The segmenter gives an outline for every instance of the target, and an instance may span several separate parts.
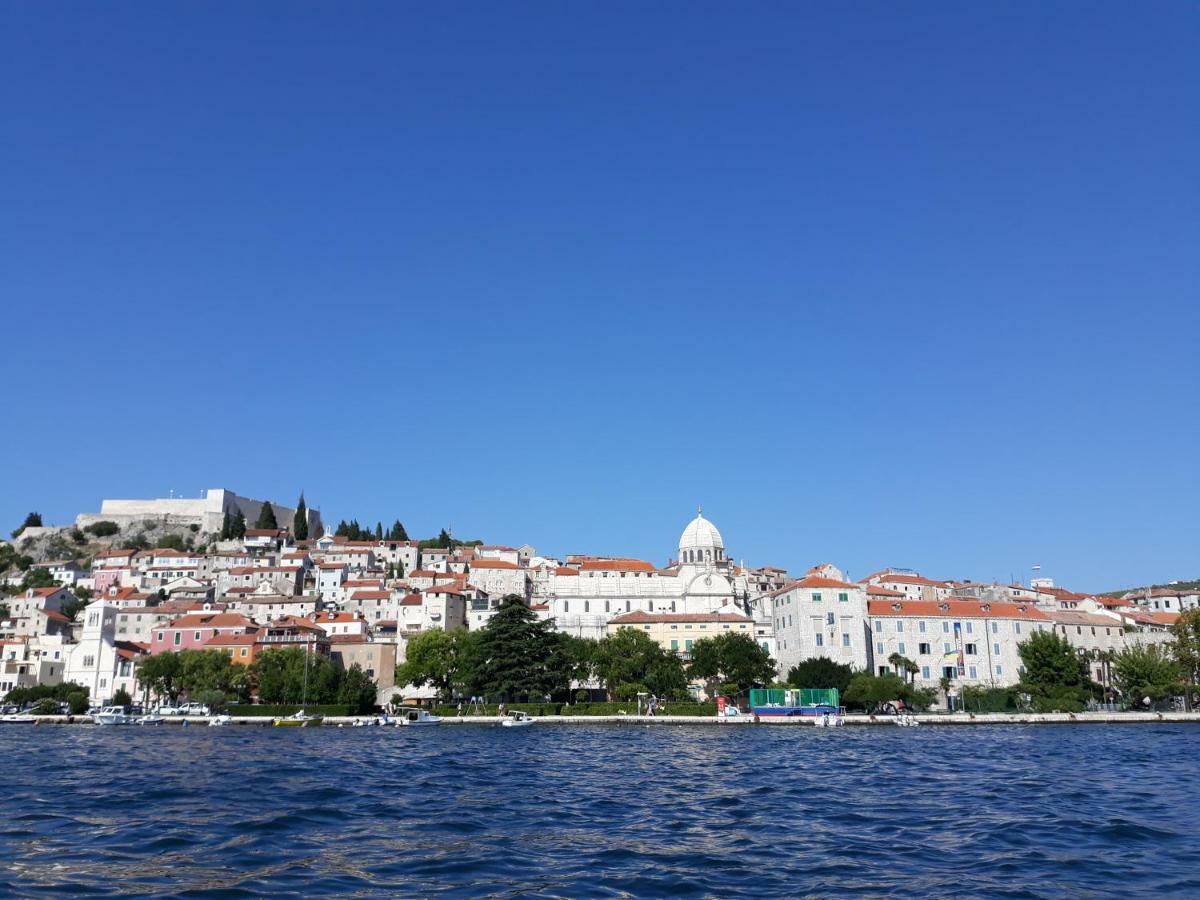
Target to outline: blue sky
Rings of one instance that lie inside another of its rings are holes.
[[[160,496],[218,486],[291,502],[302,487],[327,518],[402,519],[414,535],[452,524],[456,534],[567,552],[628,553],[664,563],[698,502],[721,529],[735,558],[798,569],[829,559],[858,576],[890,564],[942,577],[1027,578],[1030,564],[1081,590],[1199,576],[1200,252],[1200,8],[1193,4],[314,4],[6,3],[0,46],[5,116],[0,151],[0,287],[8,336],[0,345],[8,389],[0,515],[7,531],[31,508],[60,523],[108,496]]]

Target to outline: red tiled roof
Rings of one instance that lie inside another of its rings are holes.
[[[653,613],[642,611],[635,611],[612,617],[609,621],[612,625],[631,624],[672,623],[751,623],[755,621],[750,617],[738,614],[724,613]]]
[[[469,562],[471,569],[494,569],[515,570],[520,568],[517,564],[503,560],[482,558],[484,559],[475,559]]]
[[[620,558],[618,559],[594,559],[584,560],[580,566],[581,571],[658,571],[652,563],[637,559],[629,558]]]
[[[890,617],[943,617],[966,618],[1010,618],[1049,621],[1049,617],[1031,603],[954,600],[939,601],[925,600],[868,600],[868,615]]]
[[[390,592],[381,590],[363,590],[352,593],[351,600],[376,600],[387,599],[391,596]]]

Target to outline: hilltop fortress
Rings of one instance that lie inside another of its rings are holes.
[[[99,521],[112,521],[123,527],[150,518],[165,525],[198,525],[201,531],[211,533],[220,532],[225,512],[234,517],[240,511],[251,525],[257,518],[265,501],[245,498],[225,488],[208,489],[203,498],[117,499],[103,499],[99,513],[80,513],[76,518],[76,525],[81,528]],[[290,527],[295,514],[295,509],[270,500],[280,527]],[[322,534],[320,512],[309,507],[307,514],[310,534]]]

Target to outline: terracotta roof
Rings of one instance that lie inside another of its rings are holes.
[[[157,626],[159,628],[183,629],[194,628],[233,628],[237,627],[250,628],[257,627],[251,620],[239,613],[215,612],[204,612],[185,615],[163,625]]]
[[[1057,624],[1084,626],[1097,626],[1121,628],[1122,624],[1119,619],[1108,616],[1076,610],[1066,610],[1060,609],[1045,612],[1047,616]]]
[[[471,569],[494,569],[515,570],[520,569],[518,565],[508,561],[496,559],[485,559],[475,559],[469,562]]]
[[[862,590],[862,584],[855,584],[814,576],[809,576],[789,583],[771,592],[769,596],[780,596],[796,589],[847,589]]]
[[[569,567],[559,567],[555,569],[555,574],[558,576],[566,576],[564,577],[577,576],[580,574],[579,570]]]
[[[259,636],[256,630],[251,632],[235,633],[227,633],[219,634],[206,641],[204,646],[235,645],[251,645],[257,642]]]
[[[1049,617],[1031,603],[954,600],[937,601],[927,600],[868,600],[868,615],[886,617],[941,617],[964,618],[1010,618],[1049,621]]]
[[[889,597],[902,598],[907,595],[902,592],[876,585],[872,585],[867,588],[868,597]]]
[[[624,624],[677,623],[751,623],[755,621],[750,617],[738,614],[724,613],[651,613],[643,611],[634,611],[613,617],[609,620],[609,624],[617,625]]]
[[[580,569],[586,571],[657,571],[656,567],[651,563],[642,560],[629,558],[621,558],[619,559],[595,559],[585,560],[580,564]]]
[[[364,590],[354,592],[351,597],[352,600],[368,600],[389,599],[391,595],[389,591],[375,590]]]
[[[419,594],[409,594],[402,598],[399,605],[412,606],[419,606],[423,604],[423,597]]]

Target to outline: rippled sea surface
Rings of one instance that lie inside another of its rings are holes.
[[[1016,726],[816,729],[791,727],[541,726],[525,729],[473,726],[410,729],[137,728],[0,726],[0,894],[133,893],[176,895],[421,895],[432,894],[784,896],[1121,896],[1170,893],[1200,897],[1200,778],[1200,728],[1184,726]]]

